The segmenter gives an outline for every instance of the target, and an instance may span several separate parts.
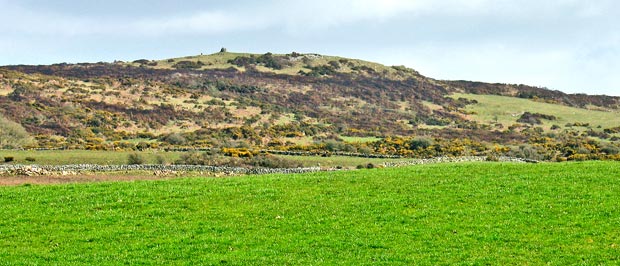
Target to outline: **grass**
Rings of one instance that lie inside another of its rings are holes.
[[[202,68],[207,69],[223,69],[235,66],[227,62],[239,56],[248,56],[251,54],[243,53],[235,53],[227,52],[225,53],[216,53],[207,55],[203,55],[189,56],[178,58],[174,58],[174,62],[170,62],[166,59],[157,61],[158,65],[153,68],[168,69],[172,69],[172,66],[177,62],[186,60],[189,61],[201,61],[207,65]]]
[[[561,105],[538,102],[530,100],[504,96],[490,95],[460,94],[454,94],[450,97],[457,98],[461,97],[478,101],[478,104],[469,105],[464,109],[477,113],[470,116],[479,122],[488,123],[494,123],[496,116],[498,122],[505,126],[509,126],[516,123],[522,113],[528,111],[533,113],[550,114],[556,116],[557,120],[551,121],[543,120],[544,127],[549,128],[554,124],[564,127],[568,123],[580,122],[585,123],[590,123],[591,127],[595,128],[600,125],[604,128],[617,127],[620,123],[620,113],[618,110],[609,112],[576,108]]]
[[[170,163],[179,159],[182,152],[174,152],[144,151],[140,152],[128,151],[100,151],[78,150],[46,150],[42,151],[30,150],[0,150],[0,161],[5,157],[14,157],[14,163],[19,164],[59,165],[74,164],[89,164],[116,165],[127,164],[128,156],[134,153],[140,154],[145,160],[145,164],[155,164],[159,156],[163,157],[165,161]],[[27,157],[35,158],[35,161],[26,161]]]
[[[298,162],[302,163],[306,167],[311,167],[316,166],[320,164],[321,167],[335,167],[339,166],[347,168],[354,168],[359,165],[363,165],[365,166],[370,163],[377,165],[385,162],[389,162],[402,161],[402,159],[375,158],[350,157],[344,156],[332,156],[328,157],[314,156],[300,156],[280,155],[276,155],[289,160]]]
[[[236,58],[240,56],[249,56],[253,54],[246,53],[224,52],[225,53],[218,52],[218,53],[189,56],[177,58],[172,58],[174,62],[168,62],[168,59],[161,60],[157,60],[157,66],[145,66],[158,69],[172,69],[174,64],[180,61],[202,61],[205,65],[200,69],[226,69],[232,67],[236,68],[241,71],[245,71],[245,68],[228,63],[228,61]],[[384,72],[394,78],[402,78],[395,73],[398,72],[391,67],[367,61],[356,59],[350,59],[341,57],[321,55],[321,56],[311,58],[309,65],[314,66],[326,65],[330,61],[337,61],[345,59],[359,67],[360,66],[368,67],[380,73]],[[293,62],[291,65],[279,70],[269,68],[262,66],[257,66],[256,69],[262,72],[270,72],[279,74],[294,75],[298,75],[299,70],[309,72],[310,70],[304,67],[307,65],[301,60]],[[344,73],[348,73],[352,72],[351,68],[343,65],[338,71]],[[128,65],[137,66],[141,64],[129,62]],[[282,54],[273,54],[276,55],[284,55]],[[254,54],[258,56],[261,54]]]
[[[490,163],[444,164],[400,168],[290,175],[253,176],[222,179],[202,178],[116,183],[5,187],[0,188],[0,263],[4,265],[77,264],[113,265],[120,264],[154,264],[305,265],[320,264],[365,265],[616,265],[620,259],[620,207],[620,168],[617,163],[605,162],[538,164],[538,165]]]

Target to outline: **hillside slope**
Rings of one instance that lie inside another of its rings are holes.
[[[468,147],[460,153],[489,152],[495,145],[518,146],[549,133],[577,138],[579,143],[591,138],[606,145],[617,145],[620,97],[575,95],[522,85],[496,84],[462,81],[442,81],[422,76],[414,70],[396,66],[390,67],[360,60],[314,54],[260,55],[221,52],[214,54],[154,61],[142,59],[132,62],[61,64],[45,66],[6,66],[0,68],[0,112],[5,118],[18,123],[37,139],[37,143],[28,146],[45,148],[134,149],[139,142],[143,148],[170,147],[227,147],[338,150],[390,153],[412,156],[428,156],[447,152],[455,140]],[[525,108],[512,120],[502,115],[485,113],[484,102],[479,96],[490,94],[520,101]],[[564,113],[553,113],[563,108],[579,109],[581,116],[568,116]],[[419,135],[425,137],[424,152],[410,142]],[[540,114],[536,109],[540,102],[557,107]],[[377,138],[381,140],[370,143],[356,142],[356,138],[363,140]],[[489,121],[489,115],[499,117]],[[562,121],[558,126],[553,120]]]

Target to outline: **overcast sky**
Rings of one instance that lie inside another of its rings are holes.
[[[440,79],[456,79],[525,84],[550,88],[572,93],[604,94],[620,96],[620,1],[610,0],[326,0],[300,1],[269,0],[257,1],[230,1],[98,0],[85,1],[55,0],[0,0],[0,65],[15,64],[46,64],[64,62],[88,62],[142,59],[158,59],[216,52],[223,46],[230,51],[265,53],[310,52],[369,60],[389,65],[404,65],[415,69],[427,76]]]

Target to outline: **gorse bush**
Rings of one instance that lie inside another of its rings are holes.
[[[128,161],[127,159],[128,164],[133,165],[140,165],[145,163],[145,160],[143,156],[137,153],[133,153],[128,155]]]

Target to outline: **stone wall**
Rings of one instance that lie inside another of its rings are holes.
[[[385,167],[399,167],[415,165],[428,164],[444,163],[465,162],[477,162],[488,161],[487,157],[481,156],[466,156],[462,157],[440,157],[424,159],[415,159],[403,161],[393,162],[386,162],[382,164]],[[509,157],[500,157],[496,161],[503,162],[512,162],[523,163],[527,162],[531,163],[535,163],[537,161],[523,159],[519,158]]]
[[[252,175],[273,174],[289,174],[340,170],[335,168],[322,168],[318,167],[296,168],[251,168],[216,166],[192,165],[105,165],[85,164],[63,165],[22,165],[0,164],[0,175],[4,174],[15,175],[33,176],[57,174],[66,175],[75,174],[81,172],[94,172],[139,171],[168,172],[200,172],[223,173],[231,175],[239,175],[248,174]],[[416,159],[393,162],[386,162],[380,165],[384,167],[398,167],[427,164],[463,162],[477,162],[486,161],[488,157],[474,156],[468,157],[441,157],[426,159]],[[499,162],[518,162],[523,163],[528,162],[533,163],[536,161],[507,157],[498,157]]]
[[[132,171],[175,172],[207,172],[233,174],[250,174],[254,175],[279,173],[284,174],[315,172],[323,170],[319,167],[297,168],[248,168],[236,167],[214,166],[190,165],[105,165],[83,164],[76,164],[74,165],[0,165],[0,174],[25,175],[31,176],[38,175],[45,175],[53,173],[99,172]]]

